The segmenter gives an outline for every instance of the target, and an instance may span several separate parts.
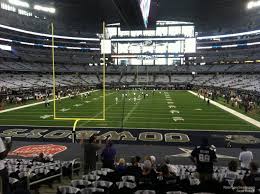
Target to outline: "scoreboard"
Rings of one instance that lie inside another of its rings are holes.
[[[196,53],[196,40],[193,23],[182,22],[166,21],[158,21],[157,25],[155,30],[143,30],[125,31],[120,29],[120,24],[110,25],[107,26],[107,31],[109,35],[111,40],[112,50],[112,58],[114,59],[114,63],[118,65],[123,65],[127,64],[132,65],[169,65],[184,64],[184,53]]]

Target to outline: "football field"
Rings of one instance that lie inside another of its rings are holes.
[[[77,127],[87,127],[136,128],[162,129],[211,130],[215,131],[219,130],[248,131],[256,131],[260,130],[259,128],[223,110],[200,99],[187,91],[139,91],[135,90],[123,91],[110,90],[106,92],[106,121],[79,121]],[[53,102],[51,102],[49,108],[42,104],[2,113],[0,113],[0,125],[3,126],[58,126],[73,127],[73,121],[53,120]],[[73,117],[80,118],[102,118],[102,91],[94,91],[89,97],[82,96],[78,96],[72,99],[68,98],[56,102],[56,111],[57,117],[69,118]],[[146,93],[148,96],[144,97]]]

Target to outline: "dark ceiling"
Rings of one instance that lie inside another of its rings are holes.
[[[188,21],[195,22],[195,24],[198,28],[211,27],[215,28],[222,25],[223,23],[234,22],[238,21],[247,14],[246,5],[249,0],[158,0],[158,13],[157,20],[173,20]],[[117,9],[112,0],[56,0],[55,5],[57,12],[57,19],[65,21],[70,25],[79,25],[84,28],[86,27],[97,28],[104,19],[108,23],[116,22],[120,21],[119,16]],[[46,3],[46,0],[43,1]]]

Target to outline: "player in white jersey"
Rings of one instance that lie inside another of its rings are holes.
[[[132,98],[134,99],[134,104],[136,104],[137,97],[136,99],[136,97]]]
[[[115,100],[116,104],[118,104],[118,97],[116,97]]]
[[[59,102],[61,100],[61,96],[59,92],[58,94],[57,99]]]

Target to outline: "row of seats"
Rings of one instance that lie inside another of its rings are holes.
[[[89,193],[98,194],[102,193],[103,194],[109,193],[114,194],[131,194],[135,193],[137,194],[141,193],[154,194],[156,193],[161,194],[168,193],[166,194],[189,193],[196,193],[197,188],[200,182],[196,175],[196,167],[193,165],[174,165],[178,170],[176,177],[163,183],[161,175],[158,175],[156,182],[149,183],[139,177],[119,173],[114,170],[106,168],[102,168],[98,170],[93,171],[86,175],[82,175],[82,179],[72,180],[70,185],[64,186],[59,186],[57,189],[57,194],[85,194]],[[236,180],[242,180],[250,172],[243,170],[239,170],[235,173],[239,176],[233,179],[232,174],[227,167],[214,167],[213,177],[216,182],[221,187],[226,184],[225,181],[229,180],[229,183],[233,185]],[[249,191],[252,188],[248,187]]]
[[[198,75],[194,76],[190,75],[184,75],[172,74],[171,76],[167,75],[160,74],[158,75],[120,75],[106,75],[106,83],[109,84],[161,84],[184,84],[182,83],[204,86],[227,87],[237,89],[249,90],[254,91],[260,91],[260,76],[257,74],[253,74],[249,75],[245,74],[223,75]],[[27,88],[52,87],[52,76],[50,75],[23,74],[16,75],[9,73],[2,73],[0,80],[0,87],[5,87],[13,89],[20,88]],[[64,74],[62,75],[56,75],[56,85],[63,86],[88,85],[96,85],[102,82],[102,75],[90,75],[82,74],[78,75],[72,74]]]
[[[51,185],[52,180],[60,179],[62,175],[63,176],[67,176],[72,177],[72,173],[76,173],[76,171],[72,172],[73,169],[78,169],[77,172],[79,171],[80,164],[79,162],[69,161],[59,161],[45,162],[47,163],[41,162],[37,162],[32,160],[22,159],[6,159],[5,158],[4,163],[8,171],[9,179],[9,183],[11,184],[11,188],[15,189],[18,184],[21,188],[21,186],[25,188],[29,187],[34,188],[41,183],[45,182],[45,183],[49,181]],[[37,181],[37,184],[33,184],[36,183]]]

